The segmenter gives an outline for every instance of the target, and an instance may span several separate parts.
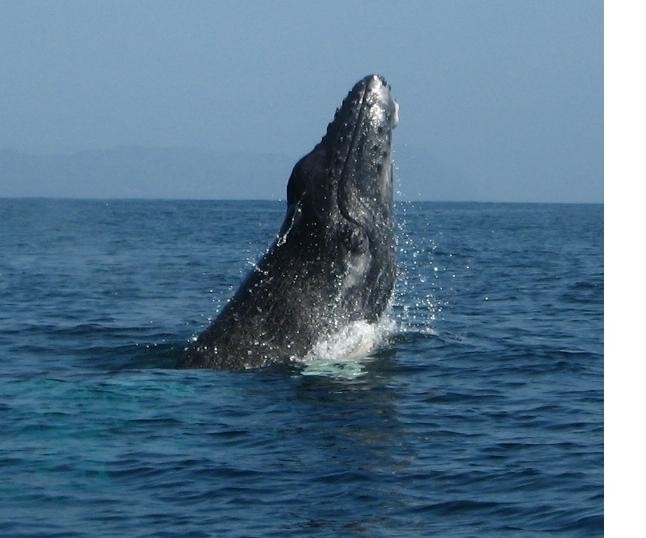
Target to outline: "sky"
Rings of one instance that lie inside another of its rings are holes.
[[[0,1],[0,148],[34,154],[55,154],[133,146],[147,148],[201,148],[227,152],[253,152],[279,154],[295,160],[318,143],[337,106],[353,84],[367,73],[381,73],[387,78],[400,105],[400,124],[394,135],[395,149],[421,163],[414,174],[399,179],[416,198],[433,199],[433,176],[423,173],[428,158],[467,182],[475,199],[510,201],[603,202],[603,4],[601,0],[515,0],[337,1],[99,2]]]

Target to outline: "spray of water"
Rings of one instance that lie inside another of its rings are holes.
[[[433,281],[438,278],[438,269],[429,260],[429,255],[436,247],[432,238],[421,244],[422,239],[413,239],[413,234],[409,232],[407,215],[413,207],[413,202],[398,202],[397,208],[400,216],[397,226],[398,278],[394,295],[391,315],[397,327],[397,332],[402,334],[415,333],[435,335],[434,322],[442,310],[443,304],[435,298],[431,290]]]

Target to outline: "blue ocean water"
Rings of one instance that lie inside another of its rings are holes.
[[[392,317],[398,327],[385,347],[364,360],[316,368],[288,368],[243,372],[181,371],[171,368],[189,339],[204,328],[275,234],[284,216],[282,203],[259,202],[0,200],[0,536],[596,536],[603,532],[603,206],[427,203],[398,205],[400,277]]]

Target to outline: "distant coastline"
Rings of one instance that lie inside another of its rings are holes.
[[[301,156],[253,152],[227,152],[209,149],[173,147],[116,147],[103,150],[92,150],[55,154],[34,154],[8,149],[0,149],[0,198],[113,199],[182,200],[284,200],[287,182],[293,166]],[[520,185],[515,192],[501,193],[486,188],[486,178],[470,178],[456,166],[444,162],[423,148],[401,147],[395,151],[395,171],[397,198],[402,201],[520,203],[571,203],[602,204],[603,200],[595,199],[595,192],[586,199],[577,199],[576,193],[566,196],[547,191],[543,196],[528,200]]]

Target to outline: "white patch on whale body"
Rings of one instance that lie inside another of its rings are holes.
[[[346,270],[346,274],[341,278],[342,284],[341,292],[343,293],[365,281],[365,274],[368,268],[369,262],[368,256],[364,255],[360,255],[358,256],[351,256],[347,264]]]

